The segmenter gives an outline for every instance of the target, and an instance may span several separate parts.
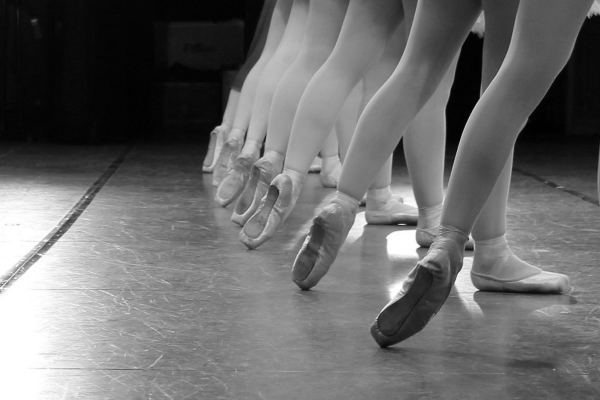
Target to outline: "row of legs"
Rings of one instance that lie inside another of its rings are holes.
[[[359,206],[366,193],[368,223],[417,224],[417,243],[432,248],[411,272],[399,293],[381,312],[372,327],[373,336],[381,346],[397,343],[420,331],[443,304],[461,268],[464,250],[471,232],[476,244],[471,278],[476,287],[483,290],[552,293],[561,293],[569,289],[569,279],[565,275],[550,273],[522,261],[511,252],[505,237],[505,217],[512,166],[513,146],[522,127],[570,56],[577,34],[593,0],[577,0],[568,4],[559,0],[505,1],[501,5],[492,0],[385,0],[374,2],[347,0],[320,2],[305,0],[278,0],[275,5],[265,45],[243,86],[228,141],[239,143],[229,148],[239,150],[238,156],[220,160],[228,173],[217,190],[217,199],[237,198],[232,219],[243,226],[239,239],[250,248],[256,248],[273,236],[292,211],[314,157],[319,151],[337,161],[336,142],[327,139],[332,131],[338,132],[339,153],[343,162],[335,197],[317,216],[293,265],[293,280],[303,289],[311,289],[326,275],[350,229]],[[459,49],[482,9],[486,18],[481,91],[482,95],[465,128],[444,201],[442,185],[445,126],[444,116]],[[414,210],[393,199],[389,190],[391,154],[404,134],[407,164],[419,210]],[[247,136],[242,125],[242,100],[254,94],[252,111],[244,114],[248,123]],[[263,157],[258,159],[263,137],[267,135]],[[256,69],[260,79],[250,82]],[[354,115],[361,115],[354,127]]]

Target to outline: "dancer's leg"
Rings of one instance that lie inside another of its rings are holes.
[[[455,227],[463,232],[470,232],[504,168],[517,136],[528,117],[544,96],[552,83],[569,58],[579,31],[592,0],[577,0],[566,3],[560,0],[530,0],[519,4],[513,37],[504,62],[472,113],[463,134],[451,176],[442,217],[442,225]]]
[[[317,71],[329,57],[337,41],[348,6],[349,0],[335,0],[326,2],[320,1],[311,2],[309,12],[306,32],[298,58],[287,71],[278,86],[273,99],[273,103],[269,117],[268,126],[269,133],[265,145],[265,150],[273,151],[281,155],[281,162],[286,152],[295,114],[302,95],[311,79]],[[324,144],[321,150],[323,175],[327,175],[332,167],[330,160],[338,155],[336,135],[330,135],[330,139]]]
[[[569,288],[569,280],[567,276],[544,271],[521,260],[511,252],[505,237],[506,229],[506,212],[512,169],[513,152],[511,152],[499,178],[484,207],[479,215],[473,228],[473,235],[476,246],[471,274],[472,281],[477,288],[482,290],[503,291],[551,292],[561,292]],[[501,4],[492,0],[483,0],[483,6],[486,17],[486,29],[483,53],[483,63],[481,91],[484,92],[489,85],[501,66],[509,47],[519,2],[519,0],[505,1]]]
[[[349,93],[369,69],[376,63],[383,52],[386,43],[395,27],[395,22],[401,20],[401,3],[396,0],[381,0],[377,2],[353,0],[350,4],[336,45],[330,57],[309,83],[302,97],[295,117],[289,142],[287,151],[283,173],[275,179],[268,193],[275,198],[263,198],[265,207],[261,206],[257,212],[246,224],[240,235],[240,240],[250,248],[255,248],[272,237],[291,211],[299,194],[305,174],[308,172],[310,165],[330,132]]]
[[[329,56],[336,43],[349,0],[335,0],[333,1],[313,1],[310,5],[306,22],[302,28],[305,33],[301,45],[296,51],[297,42],[287,44],[292,38],[287,41],[288,31],[280,46],[286,46],[285,51],[289,53],[294,49],[298,55],[282,77],[273,95],[271,108],[268,114],[268,134],[265,144],[265,153],[262,159],[257,162],[250,174],[248,183],[241,194],[232,216],[234,222],[244,225],[246,221],[258,207],[258,203],[265,193],[274,177],[281,172],[293,120],[301,96],[313,75]],[[278,71],[271,71],[272,64],[280,65],[286,60],[277,61],[280,55],[285,55],[284,49],[278,50],[263,75],[265,82],[261,82],[261,91],[267,93],[277,82]],[[252,144],[258,128],[267,130],[267,126],[258,126],[267,121],[262,119],[261,110],[255,109],[250,126],[247,143],[242,153],[246,152],[247,145]],[[323,170],[327,171],[330,157],[325,157]],[[338,143],[333,142],[329,147]],[[290,28],[294,22],[290,21]]]
[[[256,149],[261,147],[266,134],[272,102],[279,83],[286,72],[299,55],[307,27],[309,8],[309,0],[294,0],[288,23],[284,35],[278,48],[261,75],[255,97],[244,152],[248,153],[252,152],[257,153]]]
[[[416,19],[409,37],[406,51],[400,63],[391,77],[367,106],[360,119],[347,156],[348,160],[344,166],[338,190],[356,199],[360,198],[383,163],[383,155],[390,155],[400,140],[398,131],[403,132],[433,94],[448,70],[480,9],[478,0],[462,0],[454,2],[424,0],[418,3]]]
[[[308,289],[315,285],[327,272],[347,234],[356,210],[345,208],[356,204],[379,170],[382,178],[381,168],[386,157],[390,156],[408,125],[423,106],[436,91],[438,85],[455,59],[455,55],[479,11],[478,0],[464,1],[463,11],[455,4],[429,2],[420,13],[428,18],[423,18],[426,29],[416,26],[410,34],[405,54],[393,74],[368,104],[361,116],[349,150],[336,196],[329,205],[325,207],[315,219],[308,236],[293,265],[293,279],[302,289]],[[439,92],[447,98],[449,89],[444,87]],[[454,14],[457,19],[457,24],[449,24],[450,19]],[[443,141],[444,130],[435,134]],[[406,9],[409,13],[415,7],[413,2]],[[440,112],[439,107],[433,111],[444,114],[444,106]],[[441,181],[442,175],[438,174],[437,178]],[[353,172],[347,175],[348,168]]]
[[[291,10],[294,0],[277,0],[271,18],[265,44],[262,52],[258,60],[248,74],[243,84],[231,131],[228,136],[227,141],[223,147],[213,174],[213,185],[217,186],[225,176],[228,170],[231,152],[239,152],[248,128],[250,121],[252,108],[259,80],[265,67],[274,54],[277,49],[286,29]]]
[[[397,224],[417,225],[418,214],[416,208],[403,204],[403,199],[393,198],[391,189],[393,157],[391,155],[375,177],[366,194],[366,209],[365,216],[367,223],[380,225]],[[402,23],[398,24],[394,32],[388,41],[384,52],[377,65],[367,72],[363,80],[363,94],[361,110],[365,108],[368,103],[389,78],[398,65],[405,48],[408,31],[406,27],[406,10],[403,6],[405,16]]]
[[[381,346],[388,346],[400,342],[420,331],[443,305],[462,266],[462,251],[466,239],[505,166],[519,131],[530,114],[539,103],[570,56],[577,35],[591,4],[592,0],[578,0],[567,3],[561,0],[530,0],[519,4],[513,36],[506,56],[499,71],[477,104],[465,128],[451,176],[442,216],[442,226],[440,234],[423,260],[412,270],[399,293],[380,313],[371,329],[372,335]]]
[[[308,171],[310,163],[318,152],[335,123],[342,107],[351,91],[363,77],[380,59],[388,39],[401,19],[401,3],[396,0],[383,0],[376,2],[360,0],[351,0],[338,41],[331,55],[309,84],[299,104],[287,149],[295,149],[287,153],[284,167],[304,174]]]
[[[245,61],[233,80],[231,89],[227,101],[225,112],[221,124],[212,131],[208,149],[203,165],[203,172],[212,172],[216,166],[216,162],[222,147],[231,129],[237,108],[242,87],[250,71],[259,59],[263,51],[265,46],[273,12],[277,0],[265,0],[261,12],[253,38]]]

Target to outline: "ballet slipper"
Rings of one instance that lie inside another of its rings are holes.
[[[272,181],[282,170],[283,156],[278,153],[276,159],[271,162],[267,157],[269,151],[265,151],[265,156],[258,160],[252,167],[249,179],[243,191],[238,199],[231,218],[234,223],[244,226],[250,217],[255,213],[259,206],[262,199],[266,194]]]
[[[226,176],[229,170],[232,166],[235,160],[240,153],[242,146],[242,141],[235,138],[228,138],[224,145],[221,152],[216,166],[213,172],[213,186],[217,187]]]
[[[322,168],[322,161],[321,157],[317,156],[313,161],[309,169],[309,173],[320,173],[320,172]]]
[[[427,254],[408,275],[399,292],[383,309],[377,317],[371,327],[371,333],[376,342],[382,347],[387,347],[405,340],[422,330],[433,316],[438,312],[448,297],[458,274],[462,268],[464,248],[468,239],[467,235],[451,227],[441,227],[440,233]]]
[[[476,242],[476,250],[471,271],[471,281],[476,288],[483,291],[529,293],[558,294],[567,292],[570,288],[570,281],[567,275],[549,272],[520,260],[510,249],[504,235],[497,238]]]
[[[251,168],[257,160],[257,156],[253,154],[247,154],[241,153],[236,159],[224,180],[220,183],[215,196],[215,202],[216,202],[223,207],[225,207],[235,201],[244,189],[249,177]]]
[[[279,228],[287,218],[291,212],[297,200],[303,183],[304,175],[298,172],[292,170],[284,169],[282,174],[279,174],[272,182],[258,209],[252,217],[247,221],[239,235],[239,240],[250,249],[255,249],[273,237]]]
[[[338,154],[332,156],[322,157],[322,166],[319,177],[321,183],[323,187],[328,188],[336,188],[338,183],[342,168],[340,159]]]
[[[212,173],[216,166],[224,143],[228,134],[228,127],[218,126],[213,129],[210,135],[210,139],[207,153],[203,162],[202,171],[206,173]],[[211,160],[207,166],[207,163],[210,157]]]
[[[392,198],[390,186],[380,189],[372,189],[368,190],[365,216],[367,223],[373,225],[396,225],[400,224],[407,225],[417,225],[418,221],[418,209],[404,204],[402,199],[397,200]]]
[[[359,204],[359,201],[337,191],[335,196],[328,205],[324,207],[314,220],[307,237],[293,264],[292,271],[292,280],[303,290],[308,290],[316,285],[327,272],[334,261],[354,222]]]

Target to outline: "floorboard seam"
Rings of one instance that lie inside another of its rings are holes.
[[[104,172],[92,185],[80,199],[53,229],[6,273],[0,277],[0,292],[4,291],[7,287],[21,276],[43,256],[70,228],[91,203],[97,194],[113,175],[121,165],[134,146],[134,144],[129,144],[108,167]]]
[[[568,194],[579,198],[582,200],[592,204],[596,206],[600,206],[600,202],[592,197],[586,195],[575,190],[567,188],[561,185],[535,174],[527,172],[519,168],[513,168],[513,171],[525,176],[529,177],[535,180],[553,188],[559,190]]]

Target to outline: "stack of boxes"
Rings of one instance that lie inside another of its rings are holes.
[[[224,22],[183,22],[155,23],[154,29],[155,43],[155,68],[157,77],[153,86],[153,105],[157,135],[160,139],[173,140],[194,140],[206,137],[208,132],[220,122],[233,70],[237,69],[244,59],[244,23],[240,19]]]

